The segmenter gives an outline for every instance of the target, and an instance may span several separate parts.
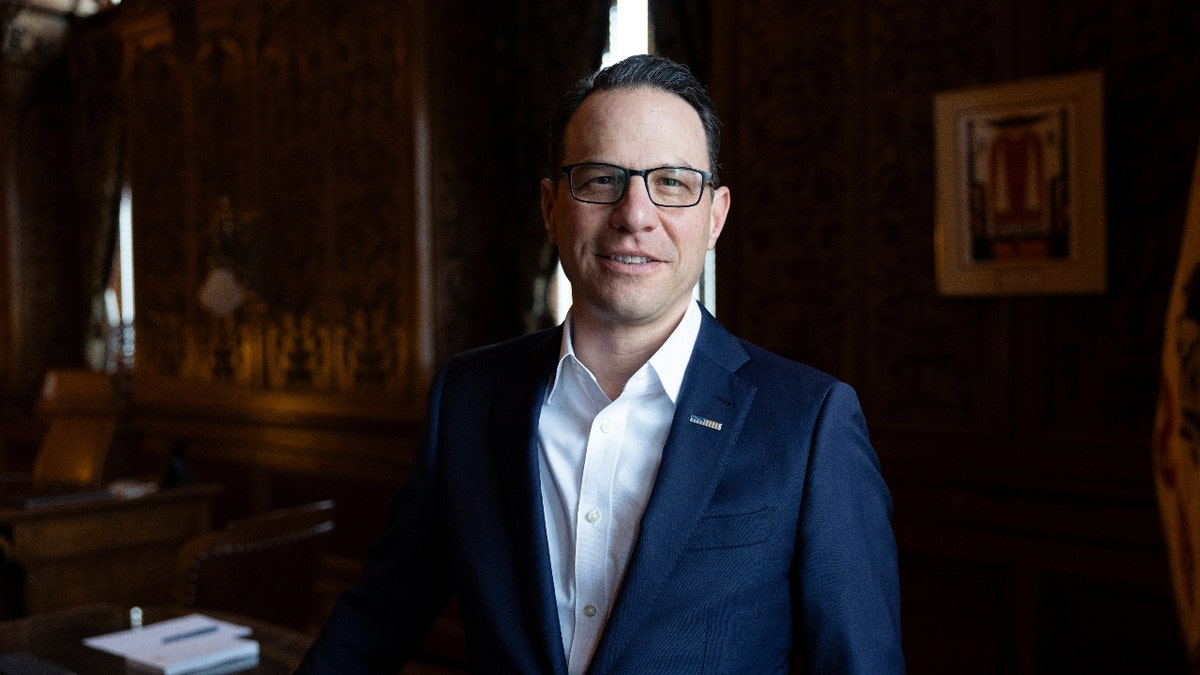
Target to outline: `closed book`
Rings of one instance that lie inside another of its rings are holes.
[[[259,644],[253,640],[212,634],[177,643],[165,644],[142,653],[126,656],[131,671],[146,673],[160,673],[164,675],[216,675],[255,666],[259,655]]]
[[[248,627],[221,621],[199,614],[190,615],[131,629],[85,639],[83,644],[125,657],[131,671],[167,675],[215,675],[254,666],[258,662],[259,648],[258,642],[245,638],[251,632]]]

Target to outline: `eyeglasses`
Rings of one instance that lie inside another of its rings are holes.
[[[698,204],[703,196],[705,185],[712,182],[712,173],[685,167],[661,167],[643,170],[636,170],[605,163],[581,163],[563,166],[560,171],[567,175],[570,192],[573,198],[581,202],[599,204],[615,204],[623,198],[632,175],[643,177],[651,201],[658,206],[669,207],[690,207]]]

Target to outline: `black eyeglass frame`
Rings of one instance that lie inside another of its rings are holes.
[[[691,167],[677,166],[663,166],[640,170],[633,169],[605,162],[582,162],[562,166],[559,171],[567,176],[568,189],[573,199],[582,203],[611,205],[618,203],[624,198],[631,180],[631,176],[641,176],[649,197],[652,203],[663,208],[687,208],[694,207],[702,201],[705,190],[701,189],[698,193],[696,201],[690,204],[662,204],[656,201],[649,187],[648,180],[649,174],[655,171],[666,169],[691,171],[700,174],[703,179],[702,185],[707,185],[711,190],[716,188],[712,173]],[[585,199],[576,195],[571,174],[572,170],[581,166],[605,166],[621,171],[625,176],[625,183],[619,195],[613,201],[600,201]]]

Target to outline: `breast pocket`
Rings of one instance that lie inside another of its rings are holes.
[[[687,546],[688,549],[713,549],[747,547],[764,542],[769,539],[774,508],[767,508],[754,512],[741,514],[713,515],[703,518]]]

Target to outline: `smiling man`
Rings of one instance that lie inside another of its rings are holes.
[[[709,95],[685,67],[663,58],[641,54],[579,81],[558,107],[551,130],[551,176],[540,185],[544,224],[572,284],[573,305],[563,326],[455,357],[441,370],[432,388],[421,457],[390,511],[390,527],[368,559],[363,582],[343,594],[301,668],[302,673],[396,672],[450,597],[459,595],[473,673],[786,673],[797,660],[811,673],[901,673],[905,667],[900,645],[898,580],[889,498],[854,391],[834,378],[734,338],[691,298],[708,250],[717,244],[732,198],[718,178],[719,124]]]
[[[596,91],[585,98],[566,126],[563,143],[566,164],[555,179],[542,181],[542,211],[551,242],[556,244],[564,271],[572,285],[571,327],[577,338],[577,358],[592,369],[607,396],[616,399],[628,379],[661,346],[680,321],[692,301],[692,292],[702,271],[706,252],[715,246],[730,206],[729,189],[714,186],[705,132],[696,110],[682,97],[647,85]]]

